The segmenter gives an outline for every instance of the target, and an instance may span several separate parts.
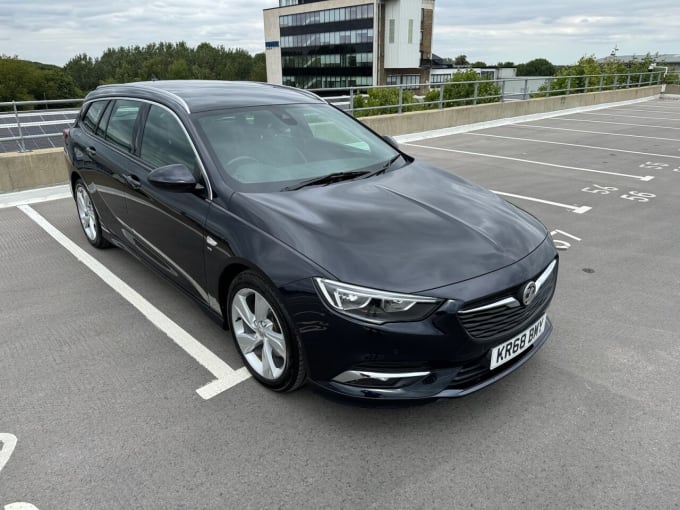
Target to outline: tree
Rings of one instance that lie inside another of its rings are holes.
[[[465,105],[470,105],[474,103],[475,89],[475,82],[477,82],[477,104],[499,102],[501,93],[500,87],[491,80],[481,80],[476,71],[472,70],[455,73],[443,88],[443,93],[444,107],[449,107]],[[440,96],[440,88],[430,90],[425,98],[425,102],[434,103],[428,106],[436,109]]]
[[[628,62],[623,62],[615,58],[609,58],[602,62],[598,62],[594,55],[581,57],[576,64],[560,69],[556,74],[556,79],[551,83],[549,93],[546,85],[542,85],[534,95],[535,97],[564,95],[568,93],[589,92],[623,87],[630,83],[637,84],[639,80],[649,79],[648,70],[655,57],[649,54],[641,59],[634,57]]]
[[[193,76],[185,59],[180,58],[173,61],[168,67],[167,77],[170,79],[189,79]]]
[[[253,55],[253,63],[249,79],[250,81],[267,82],[266,61],[266,56],[264,52]]]
[[[476,61],[469,65],[474,68],[486,68],[487,66],[487,64],[485,62],[481,61]]]
[[[78,88],[82,91],[88,91],[94,89],[99,83],[99,79],[95,71],[95,63],[93,59],[86,54],[82,53],[77,55],[68,61],[63,70],[70,75]]]
[[[15,57],[4,57],[0,57],[0,101],[28,101],[52,99],[63,99],[79,97],[80,92],[72,77],[59,67],[21,60]]]
[[[468,65],[469,63],[467,59],[467,55],[462,54],[455,57],[454,62],[453,60],[454,65]]]
[[[35,89],[35,86],[38,79],[38,74],[35,68],[28,62],[19,59],[15,57],[7,57],[3,56],[0,60],[0,102],[35,100],[30,91]]]
[[[517,76],[553,76],[555,73],[555,66],[545,58],[537,58],[517,66]]]

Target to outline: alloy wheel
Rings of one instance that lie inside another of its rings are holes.
[[[231,306],[232,330],[243,356],[252,369],[265,380],[274,381],[281,377],[285,370],[288,356],[285,338],[280,321],[269,302],[258,292],[250,288],[241,288],[233,297]]]
[[[79,184],[76,189],[76,201],[79,218],[85,234],[91,242],[95,242],[97,238],[98,232],[97,217],[90,197],[83,185]]]

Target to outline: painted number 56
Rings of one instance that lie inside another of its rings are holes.
[[[643,192],[631,191],[627,194],[621,195],[621,198],[641,202],[648,202],[650,198],[653,198],[657,195]]]

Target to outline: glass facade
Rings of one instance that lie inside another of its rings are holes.
[[[291,75],[283,75],[283,85],[291,86],[299,88],[312,89],[344,88],[349,87],[358,87],[369,86],[373,85],[371,76],[359,76],[345,75],[341,76],[331,75],[303,75],[299,76]]]
[[[286,27],[303,26],[312,24],[327,23],[359,19],[372,19],[374,15],[374,8],[373,4],[360,5],[360,6],[332,9],[303,13],[280,16],[279,21],[280,27]]]
[[[334,54],[312,55],[286,56],[282,58],[283,67],[290,68],[327,67],[372,67],[373,61],[373,53],[356,53],[354,54]]]
[[[327,9],[279,16],[283,84],[301,88],[335,88],[372,85],[373,64],[374,18],[374,5],[370,3],[350,7]]]
[[[386,85],[403,85],[407,88],[418,88],[420,84],[420,75],[416,74],[410,74],[406,75],[388,75],[386,81]]]
[[[361,29],[359,30],[352,30],[295,35],[281,37],[280,44],[282,48],[291,48],[330,45],[361,43],[373,43],[373,29]]]

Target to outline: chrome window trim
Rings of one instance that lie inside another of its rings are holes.
[[[211,184],[202,159],[197,151],[196,146],[192,138],[189,134],[184,124],[176,113],[170,108],[162,104],[152,100],[122,95],[113,95],[111,96],[93,98],[85,102],[82,106],[98,101],[124,100],[137,101],[160,107],[168,111],[174,117],[181,127],[191,146],[199,166],[199,169],[205,181],[208,194],[207,200],[213,201],[213,192]],[[123,153],[140,161],[145,165],[149,166],[147,162],[142,159],[140,155],[133,154],[129,152],[120,151]],[[97,137],[106,142],[120,150],[121,149],[103,138]],[[190,113],[187,108],[187,113]],[[91,133],[95,136],[98,135]]]

